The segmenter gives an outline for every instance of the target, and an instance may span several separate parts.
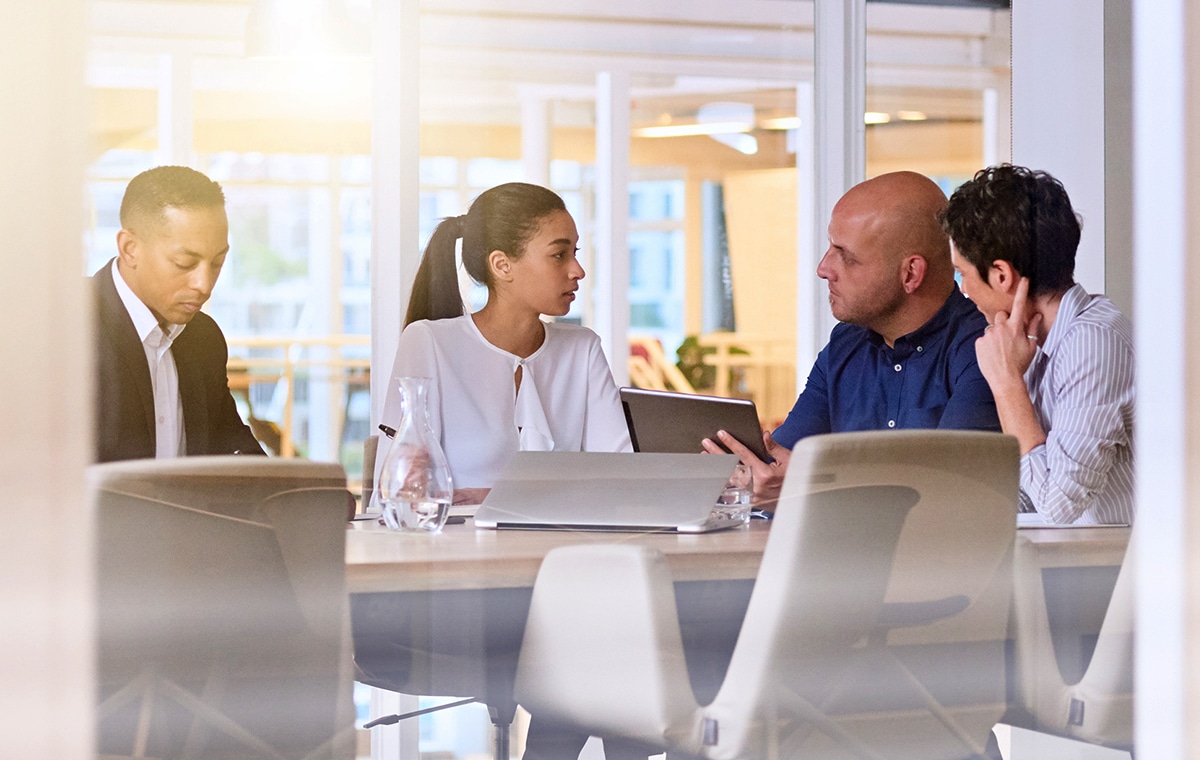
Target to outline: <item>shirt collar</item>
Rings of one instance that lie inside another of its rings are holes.
[[[925,323],[915,330],[897,339],[894,345],[896,350],[904,346],[915,347],[926,342],[928,338],[942,330],[948,322],[956,308],[961,305],[959,301],[966,301],[955,282],[952,292],[936,313]],[[868,337],[871,343],[876,346],[886,345],[884,338],[873,330],[868,330]]]
[[[1091,300],[1083,286],[1077,283],[1067,290],[1061,298],[1054,321],[1049,330],[1045,343],[1041,348],[1042,352],[1048,356],[1052,354],[1061,340],[1070,323],[1087,308]]]
[[[112,273],[115,288],[133,323],[140,342],[144,343],[157,326],[169,345],[182,332],[186,325],[168,324],[166,328],[161,327],[157,319],[151,311],[132,290],[124,279],[119,269],[116,257],[112,263]]]

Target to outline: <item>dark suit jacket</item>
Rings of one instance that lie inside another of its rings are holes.
[[[133,323],[114,285],[110,261],[91,278],[94,290],[96,342],[96,462],[155,457],[156,431],[151,380],[145,353]],[[222,333],[210,316],[198,312],[171,346],[178,373],[188,456],[239,453],[264,454],[249,428],[242,422],[228,387],[226,368],[228,349]]]

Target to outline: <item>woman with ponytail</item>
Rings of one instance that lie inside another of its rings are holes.
[[[632,450],[616,387],[596,334],[581,326],[542,321],[541,316],[565,316],[585,273],[577,258],[578,232],[560,197],[544,187],[523,183],[507,183],[483,192],[465,215],[442,220],[429,240],[416,276],[393,369],[393,377],[427,377],[433,380],[429,393],[430,423],[447,456],[460,504],[479,501],[517,450],[626,451]],[[467,313],[460,295],[454,248],[460,239],[462,264],[473,280],[488,287],[487,303],[479,312]],[[396,428],[401,414],[397,388],[389,388],[382,417],[383,424]]]

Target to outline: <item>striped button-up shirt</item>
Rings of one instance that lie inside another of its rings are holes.
[[[1022,508],[1027,511],[1036,510],[1047,522],[1088,524],[1131,523],[1134,516],[1133,484],[1134,356],[1131,323],[1105,296],[1090,295],[1078,284],[1065,292],[1045,343],[1024,376],[1040,424],[1047,433],[1047,441],[1022,457],[1020,479]]]

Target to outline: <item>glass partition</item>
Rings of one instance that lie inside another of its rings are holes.
[[[801,229],[800,199],[813,179],[796,168],[812,126],[798,123],[812,104],[796,100],[814,81],[813,3],[796,0],[701,3],[577,0],[420,0],[420,96],[403,106],[420,116],[420,246],[441,218],[463,213],[477,193],[500,182],[523,180],[544,183],[562,195],[577,224],[586,279],[566,320],[599,328],[598,315],[612,304],[627,317],[628,330],[614,338],[609,357],[617,378],[646,386],[754,398],[765,427],[786,415],[813,357],[799,355],[797,329],[829,319],[823,299],[805,313],[798,308],[797,288],[814,283],[816,273],[799,268],[800,240],[825,228]],[[222,183],[227,193],[233,254],[209,307],[231,343],[230,379],[245,414],[278,453],[341,462],[356,476],[369,423],[372,239],[371,141],[397,137],[371,134],[371,67],[365,58],[327,61],[248,58],[245,27],[249,2],[145,0],[138,3],[96,2],[89,65],[96,149],[86,199],[92,222],[82,246],[89,274],[114,255],[121,193],[135,173],[165,161],[190,163]],[[993,7],[935,7],[871,2],[867,8],[866,174],[909,168],[932,176],[948,191],[982,164],[1007,158],[1008,100],[1007,11]],[[628,161],[603,162],[602,75],[617,72],[629,83],[612,122],[628,126]],[[598,250],[597,209],[610,179],[629,199],[617,226],[628,232],[608,250]],[[424,728],[431,749],[456,758],[487,751],[479,732],[457,732],[470,741],[450,741],[445,726]],[[609,294],[600,288],[617,260],[629,285]],[[463,277],[463,292],[474,309],[481,306],[486,292]],[[348,0],[351,11],[363,12],[366,0]],[[372,0],[399,5],[417,0]]]

